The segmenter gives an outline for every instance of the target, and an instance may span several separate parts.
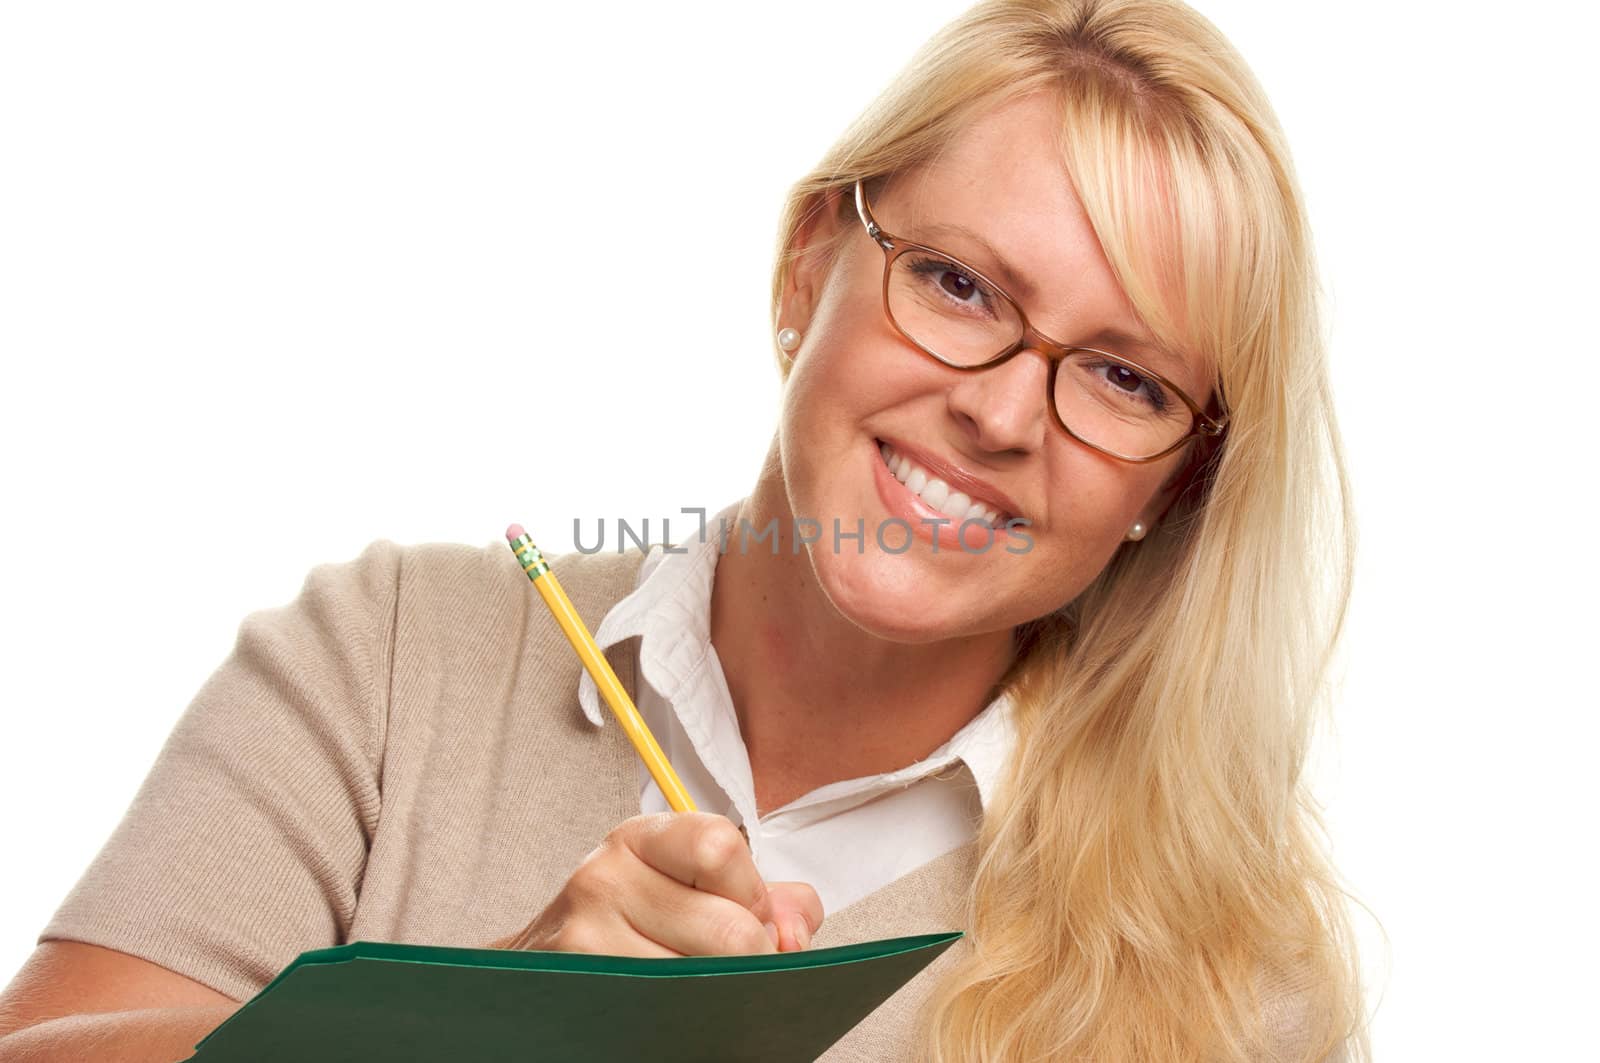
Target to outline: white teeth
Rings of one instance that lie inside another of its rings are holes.
[[[962,492],[957,491],[951,493],[938,508],[953,519],[960,520],[964,518],[968,510],[972,505],[970,498]]]
[[[909,459],[897,454],[886,444],[880,444],[880,450],[887,466],[895,477],[929,506],[957,521],[973,519],[986,521],[993,527],[1001,527],[1001,513],[959,491],[952,491],[947,483],[931,476]]]

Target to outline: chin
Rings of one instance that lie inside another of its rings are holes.
[[[949,609],[958,603],[934,589],[903,557],[869,551],[858,556],[853,552],[836,555],[813,552],[812,561],[818,584],[836,610],[865,633],[890,641],[913,644],[939,641],[963,633],[960,614]]]

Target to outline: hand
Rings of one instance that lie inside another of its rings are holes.
[[[496,943],[494,947],[649,957],[756,954],[805,949],[824,918],[816,890],[804,883],[767,883],[762,880],[743,836],[726,817],[703,813],[669,813],[636,816],[619,824],[577,869],[554,900],[520,934]]]

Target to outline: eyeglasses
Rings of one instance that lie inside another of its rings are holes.
[[[982,273],[945,252],[886,233],[872,217],[862,180],[854,187],[856,210],[868,234],[885,252],[884,307],[891,325],[912,344],[944,365],[966,372],[998,366],[1025,348],[1040,351],[1049,359],[1048,391],[1053,418],[1069,436],[1098,451],[1127,462],[1147,463],[1168,455],[1195,436],[1220,438],[1229,419],[1225,409],[1214,419],[1169,379],[1131,360],[1099,349],[1063,346],[1033,329],[1017,302]]]

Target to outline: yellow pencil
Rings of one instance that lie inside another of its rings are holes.
[[[696,806],[619,680],[543,557],[520,524],[512,524],[505,533],[511,548],[569,640],[672,809],[679,812],[696,811]]]

